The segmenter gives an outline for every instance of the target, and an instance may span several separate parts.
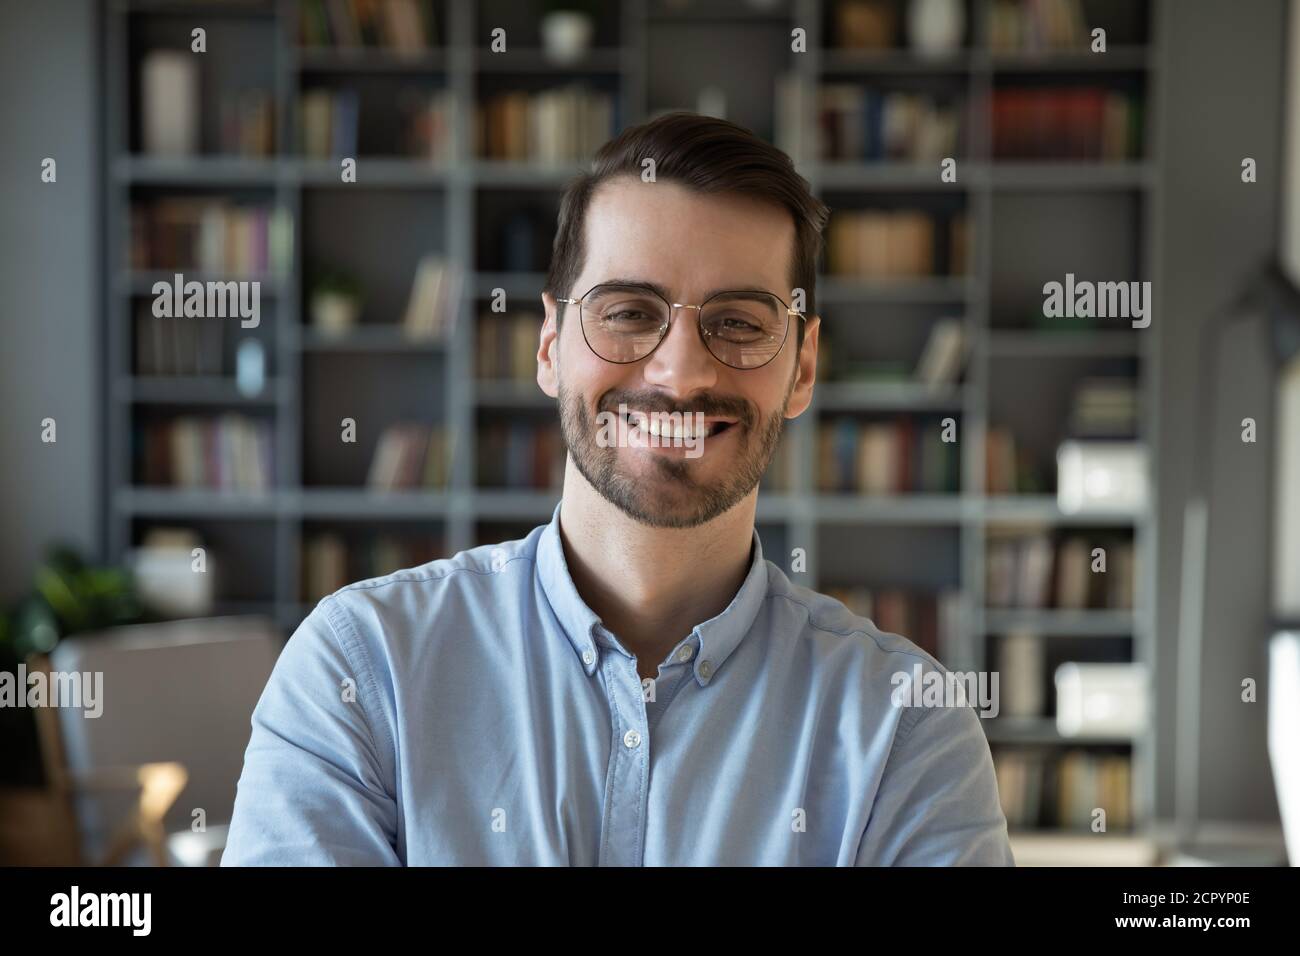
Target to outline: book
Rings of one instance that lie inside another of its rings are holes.
[[[408,337],[420,339],[443,339],[453,332],[460,305],[461,273],[455,263],[439,255],[426,255],[418,264],[402,322],[403,329]]]
[[[143,54],[140,66],[141,128],[143,152],[148,155],[174,157],[192,156],[200,152],[199,119],[201,115],[198,64],[198,60],[186,51],[166,49],[155,49]]]
[[[965,346],[964,327],[961,319],[950,319],[937,320],[932,326],[915,371],[915,378],[926,385],[937,385],[955,383],[961,375]]]

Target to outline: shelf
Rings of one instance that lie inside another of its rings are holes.
[[[306,488],[293,496],[295,512],[305,518],[444,518],[451,509],[448,493],[436,490],[380,491],[363,488]]]
[[[381,48],[349,47],[298,47],[293,52],[296,68],[303,73],[403,73],[424,74],[446,70],[448,58],[443,50],[406,53]]]
[[[990,69],[996,73],[1097,73],[1146,71],[1154,68],[1156,61],[1150,47],[1138,45],[1108,46],[1106,53],[1094,53],[1086,47],[1080,50],[1012,51],[984,52],[979,55],[977,66],[982,69]]]
[[[1059,525],[1124,526],[1139,523],[1143,515],[1125,511],[1065,512],[1060,508],[1055,495],[1024,495],[1012,495],[990,496],[978,500],[983,519],[989,522]]]
[[[475,383],[475,399],[478,406],[483,408],[530,409],[556,409],[558,400],[545,394],[535,382],[493,381],[480,380]]]
[[[933,277],[889,279],[856,279],[841,277],[822,278],[817,285],[818,303],[842,304],[898,302],[922,304],[962,303],[973,295],[973,281],[966,277]]]
[[[941,385],[931,386],[915,381],[891,382],[833,382],[816,383],[814,390],[814,402],[816,410],[822,412],[883,411],[961,411],[966,397],[963,387],[958,385]]]
[[[996,717],[980,720],[991,743],[1014,744],[1035,744],[1069,746],[1129,745],[1133,743],[1133,737],[1108,735],[1067,737],[1060,734],[1053,719],[1044,718]]]
[[[549,521],[560,498],[560,489],[548,490],[480,489],[472,493],[472,511],[479,521],[494,521],[535,520],[539,522]]]
[[[282,498],[277,492],[255,493],[201,489],[187,489],[164,487],[127,486],[118,488],[114,494],[114,506],[118,512],[135,517],[181,517],[192,518],[221,517],[239,519],[254,519],[273,518],[284,510]]]
[[[479,48],[474,51],[473,68],[481,74],[498,73],[527,73],[568,75],[573,74],[610,73],[616,74],[624,72],[626,59],[634,55],[634,51],[621,47],[593,47],[571,62],[560,63],[553,61],[543,49],[511,49],[507,47],[506,51],[497,53],[488,48]]]
[[[375,323],[368,325],[359,325],[343,333],[332,333],[309,327],[301,329],[299,343],[302,352],[398,352],[443,353],[448,347],[445,339],[409,336],[398,324],[386,325]]]
[[[957,158],[957,182],[943,182],[938,162],[922,163],[887,161],[826,161],[799,167],[801,173],[820,188],[843,191],[856,190],[905,190],[949,192],[960,192],[980,183],[983,175],[983,167],[961,157]]]
[[[1080,637],[1095,637],[1132,635],[1135,629],[1135,613],[1133,609],[1039,609],[989,608],[984,611],[984,631],[991,632],[1027,631],[1047,636]]]
[[[189,157],[157,157],[145,155],[120,156],[113,164],[113,176],[118,182],[157,185],[273,187],[280,183],[292,180],[294,171],[283,157],[249,157],[209,154]]]
[[[859,50],[845,49],[828,49],[821,54],[821,69],[824,74],[834,74],[964,74],[971,71],[976,56],[968,49],[932,54],[906,49]],[[835,81],[841,80],[842,76],[834,76]]]
[[[1130,357],[1140,355],[1142,343],[1139,330],[1124,327],[1131,320],[1114,320],[1119,327],[1113,330],[1040,330],[992,329],[988,331],[987,346],[990,357],[997,358],[1102,357]]]
[[[1063,159],[1033,161],[1011,160],[995,160],[987,168],[987,175],[992,188],[1006,190],[1064,190],[1145,189],[1158,183],[1158,174],[1154,165],[1146,161],[1087,161]]]
[[[576,162],[550,165],[530,162],[484,159],[476,159],[468,168],[467,174],[473,184],[482,187],[521,188],[531,189],[544,188],[561,188],[571,179],[583,171],[584,163]]]
[[[234,378],[222,376],[176,376],[131,377],[118,381],[115,391],[118,400],[136,403],[165,403],[215,405],[273,405],[288,401],[292,395],[289,383],[268,379],[262,392],[252,395],[241,393]]]
[[[370,156],[364,155],[356,156],[356,182],[344,182],[341,177],[341,157],[324,159],[308,158],[291,160],[296,180],[304,186],[320,188],[333,187],[445,187],[451,175],[449,165],[431,160],[411,157],[378,155]]]
[[[822,492],[815,495],[813,509],[816,520],[825,523],[896,524],[920,524],[953,525],[960,524],[969,514],[974,501],[955,494],[919,494],[862,496],[848,493],[840,495]]]

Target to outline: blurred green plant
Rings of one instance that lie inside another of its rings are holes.
[[[49,653],[61,638],[70,634],[137,622],[146,618],[130,573],[122,568],[89,566],[74,550],[65,546],[54,546],[35,572],[33,592],[21,599],[7,614],[0,615],[0,643],[14,659],[21,661],[32,652]]]
[[[323,293],[331,293],[358,300],[362,294],[362,284],[354,274],[336,267],[325,265],[314,269],[308,286],[312,294]]]

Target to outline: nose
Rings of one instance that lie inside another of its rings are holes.
[[[666,337],[646,361],[643,372],[646,383],[660,387],[682,399],[696,392],[714,387],[717,382],[717,363],[701,339],[698,318],[698,308],[673,307],[673,316]]]

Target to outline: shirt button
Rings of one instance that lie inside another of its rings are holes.
[[[623,739],[625,746],[629,749],[635,749],[639,744],[641,740],[641,735],[635,730],[628,730],[625,734]]]
[[[588,649],[583,651],[582,659],[584,663],[589,666],[594,662],[595,656],[592,650]]]
[[[693,648],[688,645],[680,648],[677,654],[677,659],[682,662],[689,661],[693,655]]]
[[[713,675],[713,666],[709,660],[700,661],[699,668],[700,677],[706,680]]]

